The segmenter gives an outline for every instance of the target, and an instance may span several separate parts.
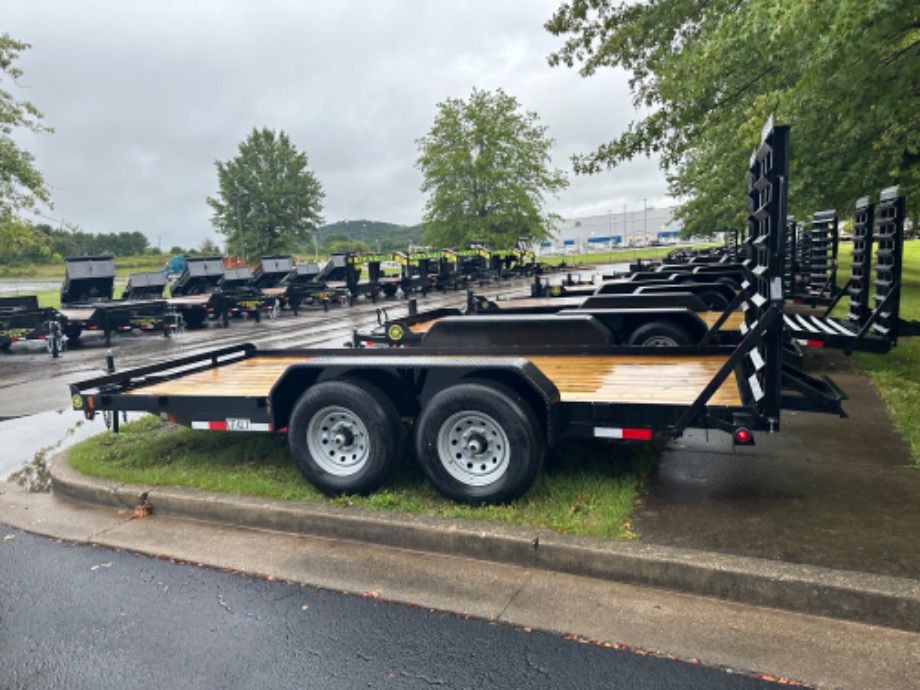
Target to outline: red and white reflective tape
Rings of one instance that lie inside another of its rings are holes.
[[[258,431],[269,432],[273,430],[271,423],[252,423],[247,420],[229,420],[220,422],[212,421],[193,421],[190,427],[194,430],[207,430]]]
[[[647,428],[623,428],[601,427],[594,427],[594,436],[600,438],[605,438],[631,440],[652,440],[652,430]]]

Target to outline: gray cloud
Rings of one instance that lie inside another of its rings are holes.
[[[37,104],[57,133],[47,136],[19,135],[52,187],[55,209],[47,214],[94,232],[139,230],[164,246],[197,244],[214,235],[204,198],[216,192],[215,160],[228,160],[253,127],[282,128],[305,153],[326,191],[324,215],[328,221],[365,218],[407,224],[419,223],[423,206],[415,140],[430,130],[439,101],[468,97],[473,87],[490,90],[502,87],[527,109],[536,111],[556,142],[554,164],[569,171],[571,154],[586,152],[620,132],[634,116],[624,74],[611,71],[584,80],[573,70],[547,67],[546,57],[559,43],[541,27],[558,3],[548,0],[468,0],[449,3],[420,0],[355,0],[330,3],[288,0],[131,3],[115,0],[6,0],[4,32],[33,45],[20,60],[26,74],[16,95]],[[667,204],[666,184],[654,161],[641,160],[590,178],[570,176],[571,187],[549,203],[549,209],[570,218],[643,206]]]

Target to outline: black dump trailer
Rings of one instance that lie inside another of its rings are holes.
[[[227,324],[228,317],[226,300],[219,285],[224,275],[224,262],[221,256],[209,256],[205,257],[188,257],[183,271],[170,287],[170,296],[168,302],[182,317],[186,326],[190,328],[200,328],[208,320],[222,319],[223,323]]]
[[[225,300],[225,313],[230,317],[240,318],[246,315],[259,323],[263,314],[272,318],[278,315],[279,305],[278,299],[274,296],[266,294],[253,284],[253,271],[248,267],[224,268],[224,274],[218,284],[220,290]]]
[[[324,265],[314,262],[307,262],[294,265],[293,269],[283,283],[286,287],[283,298],[296,316],[302,306],[322,308],[326,312],[331,304],[349,305],[351,296],[346,283],[331,279],[336,269],[331,261]]]
[[[782,226],[789,129],[768,127],[750,169],[748,265],[751,298],[745,302],[744,339],[734,348],[619,348],[612,343],[610,331],[589,313],[552,320],[538,343],[524,317],[492,346],[475,343],[444,348],[375,350],[336,349],[261,351],[250,344],[222,349],[74,383],[70,388],[74,407],[90,418],[99,412],[144,411],[199,430],[285,432],[299,469],[310,482],[326,493],[370,493],[383,486],[403,456],[404,445],[412,442],[420,469],[440,493],[454,500],[472,503],[508,502],[522,496],[538,477],[546,450],[571,438],[650,440],[662,433],[677,437],[690,427],[728,432],[736,444],[753,444],[756,431],[779,432],[782,409],[809,410],[841,414],[842,395],[830,381],[811,378],[783,363]],[[579,332],[578,345],[570,345],[572,331]]]
[[[58,357],[63,347],[63,337],[60,314],[56,309],[48,307],[40,307],[36,295],[0,297],[0,350],[10,350],[13,343],[34,340],[44,341],[52,357]]]
[[[129,275],[124,292],[122,294],[122,299],[127,300],[154,299],[162,298],[168,282],[165,271],[159,271],[136,273]]]
[[[253,273],[250,283],[251,286],[265,296],[275,300],[275,309],[279,311],[291,305],[290,285],[285,282],[294,270],[294,259],[290,256],[262,256],[259,265]]]
[[[256,288],[263,291],[280,287],[285,279],[293,271],[294,263],[292,256],[265,256],[261,257],[260,263],[253,273],[251,284]]]
[[[106,345],[111,344],[111,334],[134,331],[147,332],[160,332],[168,337],[177,327],[176,315],[166,300],[156,298],[116,300],[114,296],[115,267],[112,256],[67,257],[65,278],[60,292],[61,306],[60,312],[63,331],[69,342],[75,343],[85,330],[104,333]]]
[[[332,253],[329,261],[317,278],[330,288],[346,290],[349,296],[349,304],[352,299],[364,296],[376,302],[380,287],[378,281],[380,273],[380,262],[367,261],[365,255],[353,253]],[[362,268],[367,265],[369,277],[366,281],[362,279]]]

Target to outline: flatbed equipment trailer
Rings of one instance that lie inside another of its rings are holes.
[[[682,275],[674,273],[663,273],[651,278],[627,278],[611,280],[605,282],[573,285],[561,284],[550,284],[536,276],[531,291],[532,298],[547,297],[551,298],[570,297],[587,297],[597,295],[627,295],[691,293],[699,297],[709,309],[719,311],[725,309],[734,299],[737,293],[736,289],[731,283],[721,282],[711,275],[691,276],[686,281]]]
[[[736,444],[753,444],[755,431],[779,431],[781,408],[841,413],[842,394],[827,380],[817,381],[782,363],[782,322],[781,239],[772,230],[785,215],[784,194],[788,129],[770,127],[752,164],[749,220],[752,286],[742,343],[731,349],[622,349],[611,345],[611,332],[590,314],[547,320],[558,324],[541,346],[526,338],[511,347],[469,347],[434,349],[261,351],[250,345],[231,347],[71,384],[72,405],[90,418],[102,412],[145,411],[197,429],[285,432],[299,469],[310,482],[326,493],[369,493],[382,486],[401,459],[411,426],[419,466],[438,491],[451,499],[473,503],[508,502],[524,494],[536,480],[546,449],[572,437],[649,441],[661,432],[677,438],[688,428],[716,429],[730,433]],[[553,335],[579,329],[581,346],[571,347],[553,341]],[[526,332],[527,316],[518,321],[519,333]]]
[[[456,338],[482,340],[490,336],[501,337],[501,332],[519,316],[544,317],[532,320],[532,335],[540,343],[541,329],[553,326],[544,322],[552,317],[585,314],[593,315],[610,330],[614,343],[618,345],[670,347],[715,344],[730,344],[739,342],[743,313],[732,308],[724,312],[708,311],[700,299],[691,293],[622,295],[601,295],[588,297],[544,298],[493,300],[469,293],[466,313],[456,308],[442,308],[391,319],[386,309],[378,309],[378,327],[370,332],[354,331],[351,343],[353,347],[441,346]],[[578,333],[572,332],[570,344],[577,344]]]

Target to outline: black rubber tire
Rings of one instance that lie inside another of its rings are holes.
[[[740,284],[735,280],[731,278],[726,277],[722,277],[715,280],[716,283],[727,285],[736,291],[739,291],[741,288]]]
[[[64,334],[70,342],[75,343],[80,337],[82,333],[82,327],[78,326],[66,326],[62,329]]]
[[[713,290],[708,290],[697,294],[700,299],[706,306],[709,311],[723,312],[728,307],[729,303],[725,296],[718,292]]]
[[[288,426],[289,444],[298,468],[307,480],[319,490],[331,495],[346,494],[367,495],[380,488],[400,461],[404,449],[405,432],[398,411],[390,399],[374,385],[359,379],[339,379],[315,384],[306,390],[295,405]],[[311,451],[308,439],[312,433],[317,443],[325,445],[336,432],[335,428],[322,426],[323,420],[336,420],[334,409],[342,411],[337,418],[344,428],[353,431],[357,419],[364,431],[355,435],[353,443],[359,444],[351,458],[363,453],[365,457],[359,466],[328,469],[336,464],[335,454],[340,452],[342,461],[348,461],[350,450],[337,450],[330,445],[329,457],[316,458]],[[365,431],[363,446],[359,441]]]
[[[392,297],[397,294],[398,288],[396,285],[385,285],[380,289],[384,296],[388,297]]]
[[[451,500],[471,504],[507,503],[520,497],[531,488],[541,470],[545,447],[536,415],[528,402],[508,387],[492,382],[475,381],[456,384],[436,394],[421,412],[416,425],[416,452],[421,469],[437,491]],[[462,464],[454,462],[454,457],[443,457],[440,448],[455,443],[449,438],[453,424],[477,435],[476,419],[485,414],[480,429],[500,429],[500,434],[482,434],[499,438],[502,433],[507,441],[506,447],[496,444],[494,452],[489,446],[490,437],[486,439],[486,451],[493,454],[491,462],[484,462],[477,468],[478,459],[472,462],[467,457]],[[495,453],[505,456],[502,460],[494,459]],[[487,476],[494,471],[498,473],[493,477]],[[439,443],[444,434],[448,437]]]
[[[653,321],[637,328],[629,337],[628,344],[632,346],[647,347],[667,347],[690,346],[695,344],[689,334],[681,327],[668,322],[658,321]]]
[[[207,316],[201,312],[188,312],[182,315],[185,320],[185,327],[189,329],[193,329],[201,327]]]
[[[0,343],[0,351],[5,351],[10,349],[11,347],[12,342],[10,341],[6,342]]]

